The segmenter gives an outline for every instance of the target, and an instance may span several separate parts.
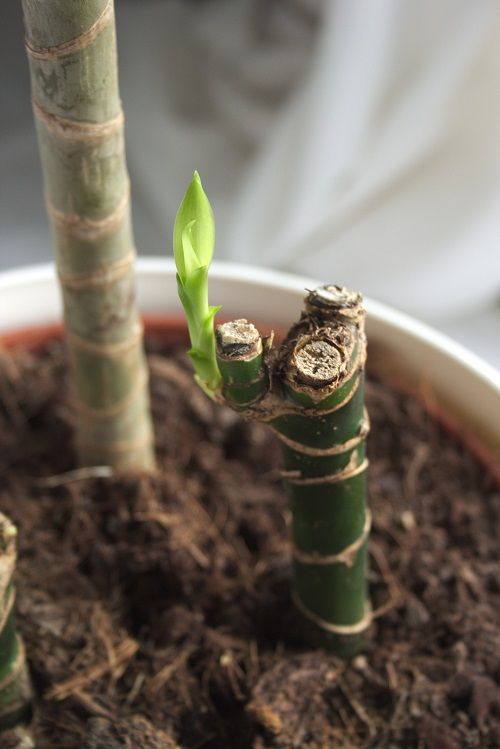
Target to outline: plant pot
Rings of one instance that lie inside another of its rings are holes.
[[[460,347],[426,327],[381,305],[368,301],[368,329],[371,365],[387,380],[395,382],[400,388],[418,392],[426,405],[449,430],[466,442],[477,457],[499,476],[500,428],[495,417],[500,407],[500,376],[489,367]],[[285,329],[296,317],[301,305],[304,289],[315,285],[315,281],[254,269],[221,264],[215,265],[211,287],[211,301],[223,304],[226,317],[244,316],[258,323],[262,318],[277,329]],[[33,348],[61,334],[59,298],[53,270],[50,265],[3,274],[0,278],[0,341],[9,346],[23,345]],[[184,337],[182,321],[176,295],[173,265],[169,261],[141,260],[138,269],[139,302],[149,330],[165,336],[166,326],[170,337]],[[321,667],[320,681],[334,678],[337,666],[323,655],[302,653],[297,661],[299,671],[316,674]],[[274,713],[268,714],[255,698],[252,703],[257,722],[271,735],[276,727]],[[449,737],[439,734],[433,722],[422,723],[422,736],[437,736],[432,743],[423,746],[445,746]],[[88,700],[84,692],[79,709],[99,715],[100,706]],[[286,683],[289,674],[279,670],[271,676],[278,677],[274,691],[279,691],[280,682]],[[221,653],[220,660],[231,670],[231,650]],[[147,587],[151,581],[145,577],[145,595],[153,597],[159,590]],[[366,663],[363,656],[354,668],[365,674]],[[423,616],[416,602],[411,617]],[[490,680],[479,683],[478,690],[490,688]],[[256,747],[275,747],[275,743],[251,744]],[[469,680],[466,690],[476,689],[476,682]],[[171,747],[170,743],[152,743],[152,746]],[[170,674],[168,666],[157,674]],[[357,718],[364,720],[362,706]]]
[[[470,449],[500,478],[500,373],[462,346],[415,319],[369,298],[366,302],[369,348],[369,367],[401,387],[420,393],[430,411],[465,441]],[[301,304],[305,288],[312,288],[319,283],[315,280],[268,270],[226,263],[214,263],[210,283],[211,303],[222,304],[224,317],[244,316],[257,323],[263,322],[265,328],[271,323],[276,329],[286,329],[296,316]],[[0,274],[0,335],[6,346],[20,340],[30,346],[40,339],[40,332],[32,329],[42,325],[48,326],[44,335],[56,335],[61,315],[59,291],[52,265],[41,265]],[[150,328],[161,328],[166,315],[176,318],[177,329],[181,325],[182,317],[176,289],[174,263],[169,259],[143,258],[137,262],[137,278],[139,306]]]

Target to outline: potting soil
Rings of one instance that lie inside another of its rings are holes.
[[[210,402],[194,383],[185,354],[164,352],[151,340],[150,368],[159,470],[153,475],[106,476],[106,471],[76,471],[72,439],[73,416],[63,347],[55,342],[42,354],[0,352],[0,510],[10,516],[19,527],[19,559],[16,577],[18,627],[25,641],[37,698],[32,727],[37,749],[446,749],[500,748],[500,494],[487,472],[428,415],[417,398],[396,392],[371,377],[367,397],[371,420],[369,496],[374,522],[370,550],[370,589],[376,616],[364,651],[350,665],[320,650],[311,650],[302,639],[300,618],[291,601],[287,503],[280,486],[280,451],[270,431]],[[0,747],[15,746],[13,737],[2,736]]]

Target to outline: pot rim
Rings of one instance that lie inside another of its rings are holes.
[[[490,455],[488,463],[494,467],[494,473],[500,476],[500,372],[464,347],[426,324],[385,304],[366,298],[367,330],[369,342],[369,361],[388,381],[420,394],[429,410],[435,414],[450,413],[455,425],[451,431],[470,433],[475,444],[483,443]],[[296,317],[305,289],[320,285],[317,280],[280,271],[220,261],[215,261],[211,271],[211,303],[223,302],[227,313],[246,315],[258,323],[261,316],[276,327],[288,326]],[[61,320],[60,294],[55,293],[56,272],[52,262],[0,272],[0,334]],[[180,312],[180,304],[177,298],[173,258],[143,257],[137,260],[137,283],[140,310],[147,316]],[[267,292],[265,317],[261,298],[263,290]],[[20,305],[23,314],[17,315],[16,304]]]
[[[391,306],[364,296],[368,318],[374,318],[410,335],[444,351],[459,364],[472,371],[494,387],[500,395],[500,372],[479,356],[458,342],[416,318]],[[306,289],[322,284],[317,279],[261,267],[224,261],[214,261],[211,267],[211,276],[226,280],[243,280],[256,287],[266,287],[271,290],[277,287],[285,287],[301,293]],[[22,267],[0,272],[0,299],[3,291],[19,284],[30,284],[55,280],[56,273],[54,264],[50,262]],[[137,258],[136,267],[138,274],[175,274],[175,265],[172,257],[143,256]],[[0,319],[0,331],[4,330]]]

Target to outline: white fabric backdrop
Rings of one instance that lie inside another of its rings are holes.
[[[499,365],[500,277],[500,6],[499,0],[216,0],[194,3],[184,0],[117,0],[122,93],[127,117],[128,160],[132,178],[136,235],[141,253],[162,253],[169,246],[174,213],[192,169],[198,168],[217,213],[218,257],[271,266],[348,284],[448,330]],[[4,266],[49,257],[49,241],[44,222],[34,138],[27,101],[26,70],[20,35],[7,31],[8,80],[0,92],[2,115],[0,157],[2,180],[0,257]],[[12,15],[13,30],[20,21]]]

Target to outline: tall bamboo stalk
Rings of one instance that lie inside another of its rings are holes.
[[[15,594],[12,580],[16,562],[16,528],[4,515],[0,514],[0,732],[14,726],[19,722],[29,717],[31,706],[31,688],[26,663],[24,647],[22,642],[16,631],[13,611]]]
[[[22,0],[26,31],[26,47],[30,64],[33,107],[37,128],[44,180],[46,204],[55,239],[57,266],[62,289],[67,343],[73,371],[77,422],[76,439],[80,462],[87,465],[106,464],[118,468],[150,468],[154,460],[147,380],[142,341],[142,329],[135,306],[133,269],[134,251],[129,202],[129,183],[124,154],[123,115],[119,96],[113,0]]]

